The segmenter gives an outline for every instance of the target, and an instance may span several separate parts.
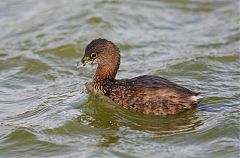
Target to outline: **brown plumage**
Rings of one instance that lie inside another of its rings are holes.
[[[115,102],[125,108],[133,111],[140,112],[145,114],[160,115],[175,114],[186,110],[191,108],[196,105],[197,105],[199,97],[198,98],[199,93],[196,93],[190,90],[176,84],[166,79],[156,76],[146,75],[137,77],[130,79],[126,79],[116,80],[115,77],[117,73],[120,63],[120,52],[117,46],[110,41],[103,39],[95,39],[86,47],[84,56],[81,61],[83,65],[87,64],[91,64],[95,61],[98,65],[97,69],[93,77],[93,81],[87,85],[87,89],[91,92],[98,95],[102,95],[106,96],[110,98]]]

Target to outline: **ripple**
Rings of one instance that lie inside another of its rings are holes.
[[[80,54],[78,54],[78,50],[77,50],[75,45],[71,44],[67,44],[69,45],[64,45],[56,48],[42,51],[38,52],[39,53],[42,55],[44,55],[48,57],[48,56],[52,57],[50,56],[55,56],[59,58],[72,58],[79,57]]]
[[[50,67],[46,64],[41,62],[42,61],[36,60],[28,60],[25,62],[27,62],[25,66],[23,67],[22,72],[26,73],[27,74],[37,74],[43,72],[48,71]]]
[[[5,136],[5,138],[1,141],[3,145],[5,146],[0,148],[2,157],[3,156],[12,156],[16,157],[23,156],[27,156],[39,154],[39,151],[47,151],[47,153],[43,153],[39,155],[45,156],[49,156],[53,154],[55,150],[62,150],[62,151],[66,150],[66,146],[64,145],[60,145],[51,143],[44,141],[39,140],[34,132],[28,129],[24,128],[19,128],[21,129],[18,129]],[[30,145],[33,144],[35,145]]]
[[[95,25],[93,24],[98,24],[104,21],[102,19],[101,17],[92,17],[90,18],[86,21],[90,24]]]
[[[236,157],[239,153],[239,88],[239,36],[239,2],[235,0],[216,0],[210,1],[194,0],[178,1],[180,0],[142,1],[129,0],[123,1],[96,1],[60,0],[56,3],[44,0],[40,1],[25,0],[24,3],[16,1],[0,1],[0,28],[2,28],[0,35],[0,115],[0,151],[2,157],[159,157],[159,153],[164,157],[224,157]],[[84,84],[91,80],[95,67],[87,67],[78,69],[74,67],[83,55],[85,46],[94,38],[107,38],[117,44],[121,48],[122,63],[117,78],[128,78],[146,74],[162,76],[193,90],[201,92],[204,98],[202,103],[196,108],[174,116],[148,116],[128,111],[106,99],[95,97],[86,93],[84,89]]]
[[[78,121],[82,124],[88,125],[88,126],[96,128],[104,128],[117,129],[123,127],[128,128],[134,130],[141,131],[149,133],[153,133],[161,135],[175,134],[179,132],[185,132],[193,130],[202,124],[202,123],[194,113],[195,110],[189,111],[180,115],[176,116],[159,117],[153,116],[147,116],[127,111],[127,110],[123,109],[117,105],[112,105],[112,104],[98,98],[97,100],[92,96],[90,96],[89,100],[83,105],[80,107],[85,114],[78,117]]]

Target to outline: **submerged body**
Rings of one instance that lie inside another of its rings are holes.
[[[98,66],[92,81],[87,87],[88,90],[98,95],[103,95],[108,97],[118,104],[127,109],[145,114],[158,115],[176,114],[177,113],[182,112],[195,106],[198,102],[198,97],[199,93],[196,93],[188,89],[178,85],[166,79],[156,76],[146,75],[137,77],[130,79],[126,79],[116,80],[115,77],[120,64],[120,52],[118,48],[111,42],[107,40],[103,39],[98,39],[92,41],[86,48],[84,58],[83,56],[82,63],[84,64],[96,62]]]

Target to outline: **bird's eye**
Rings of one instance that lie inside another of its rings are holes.
[[[97,55],[94,53],[92,53],[91,56],[92,58],[96,58]]]

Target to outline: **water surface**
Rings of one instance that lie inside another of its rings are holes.
[[[240,112],[240,32],[239,28],[240,16],[239,10],[240,2],[236,0],[181,0],[139,1],[135,0],[117,1],[40,0],[14,0],[0,2],[0,144],[0,157],[110,157],[184,157],[209,157],[213,158],[240,157]],[[169,79],[192,90],[202,92],[205,100],[196,108],[175,116],[148,116],[127,111],[118,106],[87,94],[84,88],[84,84],[89,81],[96,66],[77,69],[75,65],[83,55],[84,48],[92,39],[103,37],[113,41],[121,48],[122,61],[117,78],[128,78],[145,74],[158,75]]]

